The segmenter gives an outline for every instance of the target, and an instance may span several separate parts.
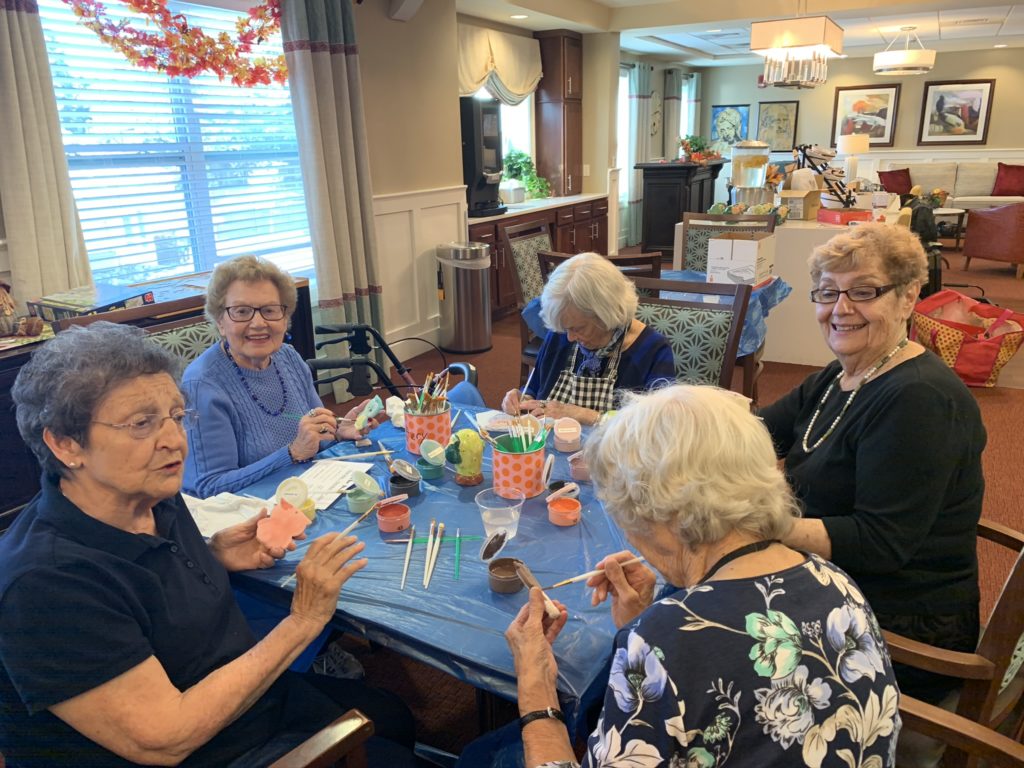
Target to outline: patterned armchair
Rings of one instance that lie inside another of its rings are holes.
[[[666,337],[673,349],[677,381],[682,383],[716,385],[727,389],[731,387],[739,342],[751,292],[750,285],[715,284],[635,278],[638,289],[643,290],[636,317]]]
[[[517,304],[520,310],[533,299],[539,297],[543,289],[544,281],[538,257],[539,251],[550,251],[552,245],[550,225],[545,221],[540,220],[501,228],[501,236],[505,243],[505,252],[511,255],[513,266],[514,283],[517,299]],[[542,340],[533,334],[522,318],[520,318],[521,356],[521,372],[520,385],[525,386],[530,370],[535,364]]]
[[[150,336],[159,344],[182,359],[187,364],[194,360],[211,346],[220,341],[221,337],[217,328],[202,316],[175,321],[146,329]]]
[[[610,255],[605,257],[629,278],[642,277],[658,279],[661,275],[662,255],[659,251],[655,252],[625,255]],[[537,253],[544,282],[558,265],[572,257],[574,254],[542,250]]]
[[[707,272],[708,251],[708,242],[711,237],[728,232],[773,232],[776,224],[775,215],[744,215],[706,214],[686,212],[683,217],[682,240],[684,248],[681,267],[675,267],[703,272]]]

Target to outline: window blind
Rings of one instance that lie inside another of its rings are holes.
[[[240,88],[209,74],[189,80],[135,67],[77,22],[70,8],[59,0],[38,0],[72,186],[95,280],[131,283],[208,270],[221,261],[246,253],[265,256],[293,274],[312,271],[312,252],[288,86],[276,85]],[[170,11],[182,13],[211,36],[225,31],[232,35],[238,12],[171,1]],[[109,9],[145,29],[145,21],[120,4]],[[276,55],[282,50],[279,36],[259,47],[259,55]]]

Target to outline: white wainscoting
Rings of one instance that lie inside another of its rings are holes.
[[[374,196],[374,215],[383,294],[384,336],[390,342],[407,337],[420,337],[437,344],[439,335],[439,313],[437,293],[435,249],[438,244],[455,241],[464,241],[466,237],[466,195],[464,186]],[[429,350],[428,346],[414,341],[407,341],[392,345],[396,354],[402,361]]]
[[[877,183],[877,171],[883,161],[892,162],[920,163],[929,162],[977,162],[981,161],[1000,162],[1017,165],[1024,164],[1024,148],[1004,148],[935,146],[907,149],[879,148],[858,156],[858,176]],[[842,164],[840,158],[835,164]]]

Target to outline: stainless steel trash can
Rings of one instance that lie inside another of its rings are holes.
[[[437,245],[436,252],[438,267],[438,292],[440,312],[440,348],[451,352],[474,353],[490,350],[492,346],[491,334],[492,330],[490,296],[490,245],[478,242],[453,242]]]

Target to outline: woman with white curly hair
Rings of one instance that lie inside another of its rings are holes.
[[[632,544],[667,584],[659,600],[654,597],[656,573],[623,551],[597,564],[605,571],[589,581],[595,605],[609,598],[618,633],[600,720],[589,738],[583,765],[746,766],[843,765],[848,754],[861,765],[892,766],[899,727],[897,682],[876,620],[855,583],[831,563],[782,544],[797,516],[797,506],[776,461],[770,435],[742,398],[717,388],[677,385],[629,398],[628,405],[589,436],[584,454],[599,497]],[[565,726],[559,721],[554,644],[568,617],[564,609],[556,620],[546,618],[541,590],[536,589],[506,633],[515,661],[526,766],[575,766],[573,751]]]

